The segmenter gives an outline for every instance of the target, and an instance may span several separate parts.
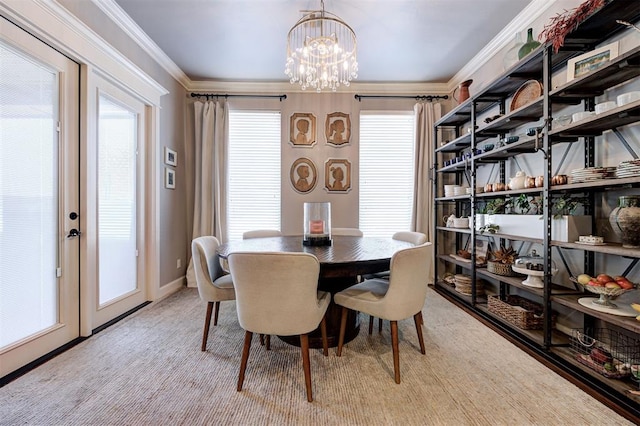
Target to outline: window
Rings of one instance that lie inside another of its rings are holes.
[[[281,205],[281,122],[280,112],[266,111],[229,111],[228,188],[228,234],[229,240],[241,239],[243,232],[254,229],[280,229]]]
[[[413,205],[414,177],[414,116],[412,111],[406,112],[379,112],[375,113],[361,112],[360,119],[360,174],[359,227],[366,236],[389,237],[398,231],[410,230]]]

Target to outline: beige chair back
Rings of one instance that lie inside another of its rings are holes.
[[[331,235],[334,236],[349,236],[362,237],[364,233],[360,230],[356,228],[332,228],[331,231]]]
[[[384,314],[379,316],[389,320],[398,321],[410,317],[421,311],[426,297],[427,288],[432,266],[432,243],[428,242],[422,245],[400,250],[394,254],[391,260],[390,269],[389,287],[380,308]]]
[[[427,242],[427,237],[424,233],[408,231],[401,231],[396,233],[391,237],[395,240],[403,241],[411,243],[415,245],[421,245]]]
[[[262,238],[281,236],[284,234],[281,231],[272,229],[260,229],[254,230],[244,232],[242,237],[243,239]]]
[[[316,257],[306,253],[264,252],[259,253],[247,252],[229,254],[228,260],[236,291],[237,314],[241,327],[248,331],[268,335],[298,335],[308,333],[317,328],[326,310],[326,306],[320,307],[318,301],[318,279],[320,266]]]
[[[212,283],[224,274],[220,264],[219,257],[216,251],[219,246],[219,242],[215,236],[204,236],[196,238],[192,242],[192,255],[197,285],[200,296],[203,300],[233,300],[220,295],[220,290]]]

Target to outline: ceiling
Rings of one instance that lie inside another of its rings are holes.
[[[359,70],[358,83],[386,83],[447,82],[516,17],[533,0],[325,0],[325,10],[337,15],[353,28],[357,36]],[[287,33],[302,15],[301,10],[321,10],[321,0],[114,0],[126,13],[192,81],[214,81],[287,82],[284,72]]]

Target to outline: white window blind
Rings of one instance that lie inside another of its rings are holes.
[[[413,200],[414,180],[414,119],[413,112],[380,112],[372,113],[362,112],[360,116],[360,159],[359,163],[360,173],[359,227],[366,236],[379,237],[391,237],[396,231],[410,231]]]
[[[267,111],[230,111],[229,115],[228,186],[228,235],[230,240],[241,239],[243,232],[255,229],[280,229],[281,207],[281,120],[279,112]]]

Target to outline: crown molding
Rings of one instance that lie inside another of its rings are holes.
[[[129,37],[134,41],[143,49],[176,80],[184,87],[186,88],[191,84],[191,80],[187,76],[160,48],[114,0],[90,0],[104,13]]]
[[[185,89],[192,92],[209,92],[242,94],[243,93],[263,93],[268,94],[291,93],[316,93],[314,89],[308,90],[301,90],[299,85],[295,85],[288,82],[259,82],[237,81],[192,81]],[[449,94],[450,92],[447,83],[367,83],[353,82],[347,87],[343,86],[338,89],[336,93],[343,93],[374,94],[383,95],[387,94],[392,95],[406,94],[410,95],[423,94]],[[329,91],[324,91],[321,93],[332,93]]]
[[[534,0],[524,9],[499,33],[481,50],[459,71],[454,75],[448,83],[449,91],[453,91],[461,82],[467,79],[496,55],[513,40],[514,34],[529,26],[558,0]]]

